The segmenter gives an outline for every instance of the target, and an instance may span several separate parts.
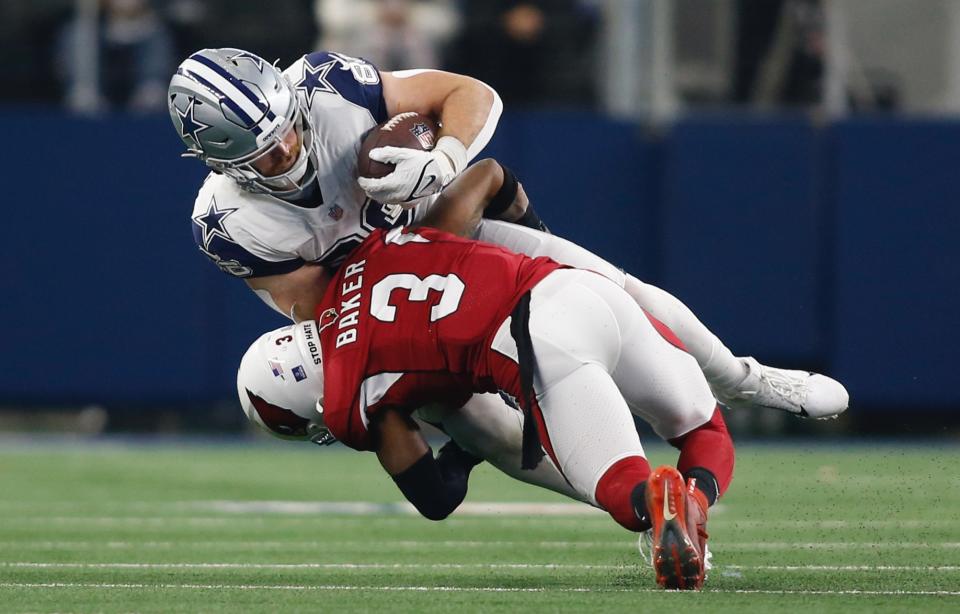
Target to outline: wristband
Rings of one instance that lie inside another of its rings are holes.
[[[532,205],[529,204],[524,214],[517,220],[513,222],[518,225],[541,231],[542,232],[550,234],[549,230],[533,209]]]
[[[435,144],[433,151],[442,153],[450,160],[455,176],[459,175],[463,171],[467,164],[468,160],[466,147],[460,140],[452,136],[442,136]]]

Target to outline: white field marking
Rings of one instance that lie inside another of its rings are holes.
[[[78,505],[92,510],[107,510],[118,513],[144,511],[155,513],[159,511],[208,511],[233,514],[263,514],[296,515],[339,514],[356,516],[389,515],[419,515],[415,508],[407,502],[376,503],[359,501],[292,501],[270,500],[252,501],[230,500],[203,500],[168,503],[132,502],[125,503],[93,502]],[[467,502],[460,505],[455,513],[464,516],[515,515],[562,516],[604,515],[602,511],[587,504],[572,502]],[[75,504],[42,504],[11,502],[0,502],[0,510],[14,517],[17,512],[27,513],[59,511],[58,516],[65,516],[64,512],[74,511],[79,506]],[[723,513],[722,506],[715,506],[711,510],[712,514]]]
[[[38,540],[14,540],[0,541],[0,548],[30,548],[42,550],[133,549],[208,549],[246,550],[251,549],[276,550],[280,549],[294,551],[324,549],[364,550],[415,549],[444,547],[455,548],[493,548],[516,547],[554,549],[591,549],[636,550],[636,541],[563,541],[447,540],[437,541],[391,540],[378,539],[367,541],[228,540],[142,541]],[[716,549],[725,551],[762,550],[834,550],[926,548],[951,550],[960,549],[960,542],[892,542],[816,542],[802,543],[780,542],[737,542],[718,544]]]
[[[605,570],[632,569],[636,566],[616,565],[544,564],[500,564],[496,563],[486,564],[415,564],[399,563],[395,564],[377,563],[362,564],[344,563],[259,564],[253,563],[50,563],[28,562],[1,562],[0,567],[15,568],[51,569],[70,568],[95,569],[251,569],[287,570],[308,569],[358,570],[391,570],[448,569],[502,569],[587,570],[594,569]]]
[[[365,515],[363,516],[398,514],[402,515],[419,516],[419,512],[411,504],[404,502],[379,504],[366,502],[306,502],[284,501],[234,501],[225,500],[187,503],[190,507],[220,512],[242,514],[297,514],[301,515],[334,514]],[[455,512],[455,516],[527,515],[540,516],[558,516],[605,515],[603,511],[583,503],[492,502],[468,502],[460,505]]]
[[[279,522],[288,524],[308,524],[319,521],[319,518],[284,516],[280,519],[269,519],[247,514],[235,517],[207,516],[84,516],[20,517],[3,519],[6,525],[31,525],[50,524],[54,525],[145,526],[161,527],[186,525],[193,526],[222,526],[243,522],[262,526],[268,524],[275,525]],[[826,530],[841,530],[853,528],[895,529],[914,528],[942,528],[960,525],[960,521],[945,520],[863,521],[803,521],[781,520],[736,521],[720,519],[711,522],[711,526],[733,529],[766,528],[814,528]],[[451,526],[471,526],[472,519],[483,517],[499,526],[505,526],[542,523],[541,515],[551,516],[551,525],[564,526],[589,520],[607,521],[606,516],[601,511],[585,506],[578,506],[582,511],[569,514],[566,510],[560,509],[533,514],[530,518],[508,517],[517,508],[507,508],[502,517],[497,505],[484,504],[479,508],[456,513],[445,523]],[[325,525],[367,523],[367,515],[361,514],[356,516],[322,517]],[[380,523],[396,522],[403,516],[419,517],[412,511],[385,515],[394,517],[381,519]],[[572,520],[578,513],[581,519]]]
[[[174,530],[186,527],[266,527],[276,529],[282,527],[315,527],[322,524],[327,530],[338,525],[350,527],[361,525],[367,529],[370,525],[369,517],[290,516],[272,517],[245,515],[226,517],[179,516],[159,517],[116,516],[99,516],[8,518],[0,520],[3,527],[92,528],[133,527],[166,530]],[[484,526],[500,527],[525,526],[543,527],[543,522],[550,522],[549,527],[560,528],[573,526],[582,528],[585,522],[591,522],[590,526],[606,526],[609,521],[605,516],[595,517],[591,515],[575,519],[568,517],[553,517],[548,520],[534,518],[498,517],[489,517]],[[377,520],[377,526],[384,528],[388,526],[398,526],[419,521],[419,517],[394,517]],[[476,527],[475,518],[452,516],[443,523],[449,527]],[[591,523],[598,519],[601,523]]]
[[[409,503],[329,502],[265,501],[223,501],[188,501],[169,504],[158,504],[146,502],[133,502],[121,504],[97,504],[95,508],[122,511],[203,510],[227,514],[252,515],[247,521],[261,523],[265,521],[253,515],[259,514],[296,515],[312,516],[325,515],[324,522],[368,522],[361,517],[374,516],[420,516]],[[473,517],[498,516],[497,521],[503,523],[539,522],[541,516],[562,517],[586,517],[592,520],[606,520],[605,514],[599,509],[580,503],[492,502],[462,503],[450,520],[466,520]],[[729,510],[719,503],[711,509],[711,525],[735,528],[809,528],[842,530],[852,528],[927,528],[960,526],[960,519],[845,520],[753,519],[739,519],[724,517]],[[82,522],[103,524],[118,523],[151,523],[159,525],[180,521],[197,524],[222,524],[228,521],[220,516],[181,516],[167,517],[118,515],[37,517],[34,512],[27,517],[11,515],[3,520],[29,524]],[[14,509],[26,512],[37,510],[47,513],[56,509],[76,509],[75,505],[40,505],[6,502],[0,504],[0,509]],[[528,518],[502,518],[505,516],[528,516]],[[330,514],[344,517],[330,518]]]
[[[902,542],[890,541],[888,542],[808,542],[804,543],[786,542],[737,542],[717,544],[717,550],[739,550],[822,550],[881,549],[920,548],[955,549],[960,548],[960,542]]]
[[[869,528],[889,528],[893,529],[908,528],[927,528],[960,526],[960,519],[902,520],[770,520],[763,519],[751,520],[737,520],[730,518],[715,520],[711,518],[709,522],[710,526],[720,526],[732,528],[807,528],[830,529]]]
[[[294,564],[244,563],[131,563],[127,562],[95,563],[0,562],[0,568],[61,569],[192,569],[214,570],[223,569],[288,570],[311,569],[348,570],[459,570],[484,569],[553,570],[636,570],[639,565],[503,563],[441,563],[429,564],[407,563],[298,563]],[[903,571],[946,572],[960,572],[960,566],[939,566],[835,565],[720,565],[715,569],[720,570],[779,571],[796,572],[899,572]]]
[[[717,565],[717,569],[723,570],[725,569],[751,571],[828,571],[832,572],[855,571],[932,571],[953,572],[960,571],[960,565]]]
[[[140,526],[144,525],[155,526],[184,525],[205,526],[220,526],[236,524],[238,519],[234,517],[209,516],[64,516],[51,516],[47,517],[28,517],[4,518],[4,526],[15,525],[70,525],[81,524],[106,526],[125,525],[131,525]],[[264,525],[274,522],[264,518],[251,516],[243,518],[243,522]],[[283,522],[292,523],[314,521],[312,519],[284,518]]]
[[[697,591],[668,591],[652,588],[614,589],[582,587],[475,587],[440,586],[374,586],[352,585],[248,585],[226,584],[189,584],[103,583],[31,583],[1,582],[0,588],[34,588],[39,589],[62,588],[115,589],[133,589],[137,590],[154,589],[192,590],[297,591],[362,591],[385,592],[478,592],[501,593],[663,593],[679,595],[697,595]],[[750,589],[708,589],[704,593],[761,594],[784,595],[821,595],[825,596],[844,595],[869,596],[960,596],[960,591],[930,590],[899,590],[893,591],[871,590],[776,590]]]
[[[381,516],[399,516],[420,517],[419,513],[410,503],[326,502],[255,501],[209,501],[176,506],[180,509],[200,509],[216,513],[233,514],[235,516],[139,516],[105,515],[90,516],[78,515],[7,517],[3,522],[22,524],[97,524],[101,525],[122,524],[149,524],[158,526],[172,524],[219,525],[234,523],[238,520],[262,524],[269,521],[260,515],[271,514],[286,516],[284,522],[311,522],[322,516],[333,514],[345,515],[348,522],[358,517]],[[463,503],[451,518],[505,516],[531,516],[519,521],[538,521],[544,517],[567,517],[584,516],[606,519],[604,511],[582,503],[562,503],[491,502],[487,503]]]
[[[361,507],[374,504],[332,503],[326,512],[306,511],[315,508],[316,504],[270,502],[258,513],[255,505],[245,509],[230,509],[227,505],[216,511],[239,514],[233,517],[217,516],[59,516],[37,517],[8,516],[2,518],[4,524],[36,525],[41,524],[153,525],[161,526],[182,524],[216,526],[245,522],[261,525],[280,521],[293,524],[316,522],[322,514],[324,524],[341,523],[345,524],[368,523],[371,515],[419,518],[414,508],[386,511],[392,504],[378,505],[379,512],[362,511]],[[585,505],[571,504],[545,504],[553,507],[537,510],[541,504],[486,503],[482,504],[465,504],[448,519],[447,524],[458,524],[464,526],[475,518],[483,518],[502,526],[542,522],[542,516],[550,516],[552,525],[580,523],[586,520],[606,522],[608,518],[602,511]],[[735,529],[773,529],[812,528],[826,530],[845,530],[853,528],[886,529],[930,529],[960,526],[960,519],[902,520],[736,520],[729,518],[711,519],[711,526]],[[255,514],[279,514],[283,519],[266,519]],[[391,522],[391,518],[382,518],[377,522]],[[336,518],[325,514],[344,514]],[[530,517],[508,517],[526,515]]]

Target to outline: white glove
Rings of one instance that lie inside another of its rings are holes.
[[[444,136],[439,139],[433,149],[429,151],[389,146],[376,148],[370,151],[369,156],[374,161],[394,164],[397,168],[383,178],[358,178],[359,185],[370,198],[384,204],[394,204],[412,201],[438,192],[455,178],[467,165],[467,154],[465,146],[456,137]]]

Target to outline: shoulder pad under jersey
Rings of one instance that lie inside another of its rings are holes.
[[[303,232],[285,232],[292,230],[279,218],[272,219],[269,224],[263,223],[262,214],[257,210],[252,201],[258,197],[242,190],[230,179],[221,175],[212,175],[204,184],[198,195],[192,215],[192,229],[194,240],[201,252],[211,259],[222,271],[233,276],[247,278],[283,274],[300,268],[304,263],[289,246],[284,246],[278,238],[282,236],[295,237]]]
[[[362,59],[334,52],[318,51],[306,55],[291,65],[285,72],[293,82],[295,88],[302,93],[308,105],[312,108],[315,97],[332,94],[337,95],[350,103],[367,110],[378,125],[387,119],[386,105],[384,100],[380,75],[376,67]]]

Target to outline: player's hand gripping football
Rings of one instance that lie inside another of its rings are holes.
[[[451,182],[466,166],[467,156],[464,146],[457,138],[446,136],[439,139],[432,150],[424,151],[415,149],[389,146],[381,147],[371,150],[369,154],[370,160],[395,165],[395,170],[380,178],[359,177],[359,184],[369,197],[381,203],[400,203],[412,201],[437,192]]]

